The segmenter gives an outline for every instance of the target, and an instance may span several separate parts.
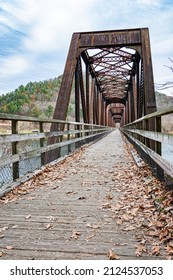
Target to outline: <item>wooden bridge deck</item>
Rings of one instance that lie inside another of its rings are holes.
[[[72,155],[59,163],[48,167],[42,172],[3,198],[0,203],[0,259],[84,259],[134,259],[138,258],[147,259],[165,258],[165,252],[162,248],[156,235],[147,233],[152,230],[151,219],[156,221],[155,210],[152,200],[145,190],[154,179],[147,169],[140,170],[135,164],[119,131],[115,130],[99,141],[80,149]]]

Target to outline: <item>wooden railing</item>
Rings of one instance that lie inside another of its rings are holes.
[[[173,134],[169,133],[164,133],[161,131],[162,123],[161,117],[168,115],[173,113],[173,107],[168,108],[170,109],[158,111],[151,114],[145,116],[137,120],[132,123],[128,124],[121,128],[121,130],[127,137],[132,143],[139,152],[144,159],[148,162],[155,171],[156,175],[159,179],[163,180],[164,176],[164,172],[172,177],[173,177],[173,153],[172,156],[172,161],[165,160],[162,156],[162,143],[173,145]],[[155,128],[151,131],[151,127]],[[152,122],[152,126],[151,125]]]
[[[60,148],[66,147],[66,154],[67,154],[84,143],[91,141],[103,136],[107,133],[111,131],[110,127],[101,126],[92,124],[81,123],[64,121],[52,119],[41,119],[30,117],[6,114],[0,114],[1,123],[4,121],[9,121],[8,128],[5,132],[0,132],[0,181],[0,187],[9,180],[2,179],[5,174],[4,172],[8,172],[7,176],[12,181],[17,179],[23,175],[20,169],[22,169],[21,164],[25,165],[25,169],[24,173],[30,172],[27,167],[27,160],[39,158],[39,167],[45,164],[45,154],[56,149],[59,151],[59,156],[61,156]],[[56,136],[56,143],[50,145],[48,139]],[[56,124],[56,130],[50,132],[50,127],[52,124]]]

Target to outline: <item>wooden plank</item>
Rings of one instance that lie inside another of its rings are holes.
[[[35,177],[29,184],[34,190],[28,189],[28,194],[17,197],[17,190],[14,190],[16,200],[7,203],[8,196],[0,204],[0,229],[3,236],[0,239],[0,250],[2,253],[1,259],[63,259],[108,259],[107,253],[112,250],[123,259],[138,259],[135,255],[136,245],[138,245],[140,238],[144,238],[146,232],[144,226],[137,224],[137,214],[129,222],[123,221],[123,225],[119,225],[117,221],[125,212],[133,207],[133,203],[127,204],[125,199],[125,204],[122,211],[114,212],[111,208],[104,207],[105,203],[114,206],[121,201],[123,204],[122,196],[126,194],[127,187],[131,184],[143,184],[143,180],[137,177],[133,178],[133,182],[129,182],[129,173],[135,169],[121,140],[121,136],[116,129],[112,134],[93,145],[88,146],[83,154],[76,158],[72,157],[62,165],[52,166],[51,172],[42,173],[39,177]],[[139,221],[142,221],[149,216],[143,216],[144,211],[139,206]],[[156,259],[156,256],[150,256],[151,249],[140,258]],[[133,224],[136,228],[128,231],[126,227]],[[121,179],[115,174],[120,172],[123,175]],[[80,233],[75,239],[74,234],[75,231]],[[112,193],[112,199],[107,198]],[[135,193],[135,200],[137,200],[137,193]],[[161,254],[157,259],[164,257]],[[65,175],[60,179],[58,176]],[[147,244],[147,249],[151,245]]]
[[[143,136],[152,140],[158,141],[164,143],[168,144],[173,145],[173,135],[168,133],[163,133],[159,132],[149,131],[137,129],[126,129],[124,130],[128,132],[128,133],[130,132],[135,133],[141,136]]]
[[[146,115],[138,119],[133,122],[126,125],[123,127],[129,127],[134,124],[138,123],[144,120],[148,120],[152,118],[159,117],[171,114],[173,113],[173,106],[171,106],[167,109],[165,109],[159,110],[153,113],[149,114]]]
[[[142,143],[138,140],[132,136],[124,130],[123,131],[124,135],[125,134],[136,144],[149,156],[163,169],[166,173],[172,177],[173,177],[173,164],[164,159],[154,151],[149,148]]]
[[[75,125],[79,124],[88,126],[89,128],[90,124],[87,124],[82,122],[78,123],[80,122],[73,122],[65,121],[57,119],[40,118],[31,117],[27,116],[23,116],[10,114],[0,113],[0,120],[13,120],[29,122],[37,122],[50,123],[65,124],[63,125],[68,124]],[[105,126],[95,125],[93,126],[98,127],[103,127]]]
[[[38,149],[22,153],[6,157],[1,157],[0,160],[0,166],[3,166],[8,164],[18,162],[16,161],[28,159],[34,157],[40,156],[41,153],[45,153],[45,152],[53,150],[56,148],[58,148],[73,144],[78,142],[86,140],[91,139],[94,137],[100,137],[104,134],[106,133],[105,130],[104,131],[96,134],[82,137],[59,143],[52,144],[45,147],[38,148]]]

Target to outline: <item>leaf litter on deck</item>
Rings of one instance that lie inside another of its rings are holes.
[[[141,169],[137,167],[129,154],[130,159],[130,163],[128,167],[123,167],[116,164],[115,166],[115,170],[111,171],[105,169],[105,173],[98,171],[96,165],[85,165],[83,168],[83,172],[88,173],[92,170],[98,173],[98,177],[96,179],[99,185],[105,184],[110,186],[109,192],[112,190],[116,191],[120,195],[118,200],[114,205],[113,196],[111,193],[105,196],[106,201],[103,200],[100,208],[110,211],[113,215],[113,219],[112,223],[118,224],[120,230],[125,231],[135,231],[136,237],[136,245],[134,249],[135,254],[139,257],[145,254],[158,256],[161,255],[167,259],[169,255],[173,255],[173,216],[171,212],[173,208],[173,194],[172,190],[166,190],[163,184],[155,178],[153,176],[147,165]],[[62,180],[65,180],[68,173],[77,174],[80,170],[80,157],[86,147],[80,149],[76,152],[61,162],[54,165],[49,165],[42,171],[29,180],[10,192],[0,199],[1,204],[16,200],[30,192],[36,189],[46,188],[53,189],[59,188]],[[107,256],[110,259],[118,259],[119,257],[116,253],[110,250]],[[69,239],[78,239],[81,233],[75,229]],[[75,195],[76,191],[68,191],[66,195]],[[47,230],[51,228],[51,224],[46,224],[45,229]],[[95,229],[96,225],[88,224],[88,227]],[[86,180],[83,184],[93,185]],[[96,235],[94,234],[88,237],[88,240]],[[129,153],[128,148],[124,145],[125,149]],[[27,219],[31,218],[29,214],[26,218]],[[80,196],[79,198],[84,198],[84,196]],[[2,228],[1,231],[5,232]],[[136,228],[138,231],[136,234]]]

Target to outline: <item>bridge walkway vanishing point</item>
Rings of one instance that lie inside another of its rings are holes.
[[[159,212],[154,205],[154,199],[150,196],[158,189],[161,184],[157,179],[153,177],[148,167],[139,168],[135,163],[124,140],[123,140],[119,130],[115,130],[99,141],[86,145],[55,165],[48,165],[42,172],[9,193],[0,201],[0,253],[1,259],[116,259],[160,259],[171,258],[168,251],[172,249],[170,245],[165,249],[164,237],[168,236],[169,227],[164,228],[168,219],[170,228],[173,221],[170,213]]]

